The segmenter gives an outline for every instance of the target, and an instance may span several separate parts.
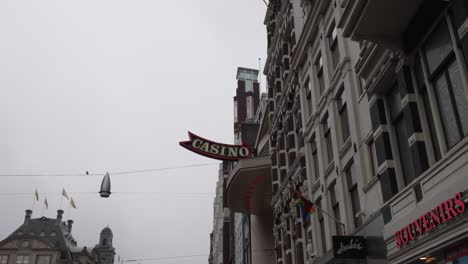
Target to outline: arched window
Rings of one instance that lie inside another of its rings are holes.
[[[107,240],[105,237],[102,242],[103,247],[104,246],[107,246]]]

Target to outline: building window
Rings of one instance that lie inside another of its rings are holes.
[[[236,100],[234,100],[234,122],[238,122],[238,101]]]
[[[333,183],[329,189],[329,192],[332,209],[334,217],[334,218],[339,221],[332,220],[335,222],[336,234],[337,235],[343,235],[342,225],[341,224],[340,209],[339,202],[336,195],[336,183],[337,182]]]
[[[352,215],[353,215],[354,223],[354,227],[357,228],[362,225],[361,210],[359,195],[357,182],[354,163],[350,163],[352,164],[348,166],[345,171],[348,187],[348,192],[351,203]]]
[[[422,65],[422,57],[417,56],[415,60],[415,67],[414,67],[417,84],[417,89],[419,94],[421,98],[426,117],[425,121],[427,122],[428,130],[428,137],[431,143],[431,148],[434,155],[434,160],[437,161],[441,158],[441,153],[439,143],[438,143],[436,131],[434,119],[432,115],[432,108],[430,103],[429,96],[427,88],[425,81],[424,73]]]
[[[243,242],[244,264],[251,264],[250,237],[250,220],[249,216],[245,215],[243,221]]]
[[[304,254],[303,245],[302,243],[298,243],[296,246],[296,253],[295,251],[296,259],[296,264],[304,264]]]
[[[403,178],[405,186],[415,179],[415,175],[412,162],[412,158],[410,148],[408,142],[408,136],[406,124],[401,103],[401,96],[398,87],[397,83],[395,83],[391,91],[387,96],[391,119],[394,133],[397,145],[398,152],[400,159],[400,164]]]
[[[371,139],[367,142],[366,147],[367,145],[367,152],[369,164],[369,172],[372,178],[378,174],[378,168],[376,152],[374,140],[371,136]]]
[[[333,162],[333,148],[331,134],[331,129],[329,120],[329,116],[326,116],[326,117],[323,122],[324,135],[324,139],[326,155],[325,155],[327,159],[326,161],[326,165],[328,165]]]
[[[241,132],[237,132],[239,133],[235,133],[234,136],[234,144],[238,145],[242,144],[242,139]]]
[[[456,145],[463,138],[468,135],[468,104],[467,97],[461,79],[460,70],[457,63],[450,38],[448,26],[444,19],[429,37],[423,49],[426,60],[429,78],[435,91],[435,95],[438,106],[438,110],[441,120],[445,136],[445,140],[449,149]]]
[[[308,77],[306,81],[306,97],[307,101],[308,109],[309,116],[311,116],[313,112],[313,108],[312,93],[312,83],[309,77]]]
[[[247,96],[246,99],[247,113],[247,117],[248,119],[252,119],[254,115],[253,98],[252,96]]]
[[[315,136],[314,136],[311,142],[312,160],[313,174],[313,179],[317,180],[318,179],[320,174],[319,171],[320,171],[319,169],[318,154],[316,141]]]
[[[107,239],[104,238],[103,241],[102,245],[105,246],[107,246]]]
[[[342,142],[345,143],[348,139],[350,137],[350,133],[349,120],[346,101],[345,98],[344,87],[343,87],[340,92],[337,98],[338,111],[339,115],[341,128]]]
[[[333,69],[335,69],[338,67],[340,60],[340,55],[338,43],[337,33],[337,29],[335,25],[335,23],[333,23],[331,28],[332,28],[331,32],[329,33],[328,38],[330,52],[332,59]]]
[[[245,92],[253,92],[253,81],[251,80],[245,80]]]
[[[327,232],[325,230],[325,223],[323,214],[321,210],[319,209],[317,211],[317,215],[319,224],[321,241],[322,248],[322,252],[324,255],[327,250],[326,240],[326,236]],[[321,208],[323,208],[322,206],[321,199],[320,199],[316,201],[316,203],[320,209]]]
[[[323,62],[321,56],[320,56],[316,62],[315,67],[316,71],[317,83],[320,97],[322,95],[325,89],[325,83],[323,69]]]
[[[51,255],[38,255],[36,259],[36,264],[50,264],[51,262]]]
[[[6,255],[0,255],[0,264],[8,264],[8,257],[10,256]]]
[[[30,262],[30,256],[28,255],[17,255],[16,260],[16,264],[29,264]]]

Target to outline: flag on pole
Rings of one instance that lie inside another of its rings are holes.
[[[37,189],[35,191],[35,200],[38,201],[39,201],[39,195]]]
[[[75,209],[77,209],[77,207],[73,199],[74,198],[70,198],[70,206]]]
[[[47,211],[48,208],[48,202],[46,196],[44,202],[44,204]]]
[[[69,198],[64,188],[63,188],[62,192],[62,196],[68,199],[69,201]]]
[[[312,202],[306,198],[299,192],[295,190],[292,188],[289,189],[294,193],[295,198],[298,199],[298,204],[300,207],[301,214],[304,226],[306,224],[307,220],[307,219],[311,213],[315,213],[316,212],[316,208],[314,206],[313,202]]]

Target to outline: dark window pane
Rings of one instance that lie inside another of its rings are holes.
[[[452,51],[452,47],[448,28],[446,22],[443,20],[437,27],[427,40],[427,44],[425,46],[427,61],[430,73],[432,74],[442,62],[450,53]]]
[[[395,83],[390,94],[389,93],[388,99],[391,117],[393,119],[397,118],[402,108],[401,103],[401,99],[400,92],[399,92],[397,84]]]
[[[424,78],[422,66],[421,61],[421,57],[417,56],[415,60],[415,71],[417,82],[417,88],[423,87],[425,82]]]
[[[313,159],[314,175],[314,179],[318,179],[320,174],[319,173],[319,167],[317,151],[316,150],[313,154]]]
[[[452,104],[450,92],[449,93],[446,77],[444,73],[439,75],[435,82],[434,87],[436,91],[437,95],[438,105],[442,121],[444,128],[445,136],[449,149],[461,140],[457,124],[456,115],[455,117],[454,109]]]
[[[433,113],[430,104],[427,92],[427,91],[424,87],[424,89],[420,91],[421,96],[423,100],[425,110],[427,119],[427,122],[429,127],[429,131],[430,135],[429,136],[432,143],[435,159],[436,161],[440,159],[441,157],[440,148],[438,143],[437,138],[435,127],[433,119]]]
[[[333,208],[334,216],[337,220],[341,222],[340,212],[340,208],[338,204]],[[342,235],[343,233],[342,226],[339,222],[335,221],[336,229],[337,236],[338,235]]]
[[[304,264],[304,258],[303,247],[302,243],[298,243],[296,247],[296,264]]]
[[[350,135],[349,121],[348,117],[348,113],[346,105],[342,108],[340,115],[342,132],[342,139],[344,143],[349,137]]]
[[[356,184],[357,184],[357,182],[354,169],[354,164],[351,164],[345,172],[346,174],[348,186],[349,190],[350,189]]]
[[[400,163],[402,168],[403,176],[405,181],[405,185],[409,184],[415,178],[413,169],[412,164],[412,158],[409,147],[408,142],[408,138],[406,125],[403,116],[399,117],[394,123],[395,132],[398,146],[398,150],[400,157]]]
[[[357,215],[361,210],[360,206],[359,195],[358,191],[357,186],[355,186],[350,193],[352,205],[353,214],[355,227],[356,228],[362,225],[362,221],[360,216]]]
[[[464,90],[463,83],[462,85],[460,72],[458,66],[456,62],[453,62],[449,67],[448,71],[453,92],[456,103],[457,110],[459,115],[461,125],[464,136],[468,136],[468,107],[467,96]]]
[[[286,162],[285,153],[280,153],[280,164],[281,168],[282,166],[286,166]]]

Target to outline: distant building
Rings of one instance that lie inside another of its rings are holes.
[[[113,239],[113,234],[110,228],[106,227],[101,231],[99,243],[100,244],[96,245],[94,249],[100,260],[102,264],[113,264],[114,262],[115,250],[112,243]]]
[[[27,209],[24,222],[20,227],[4,240],[0,242],[0,263],[3,264],[99,264],[113,264],[114,260],[115,250],[112,246],[112,241],[113,237],[112,232],[107,226],[101,233],[100,242],[95,248],[79,247],[72,233],[73,220],[62,221],[63,214],[63,210],[58,210],[56,219],[42,217],[35,219],[31,219],[32,211]]]

